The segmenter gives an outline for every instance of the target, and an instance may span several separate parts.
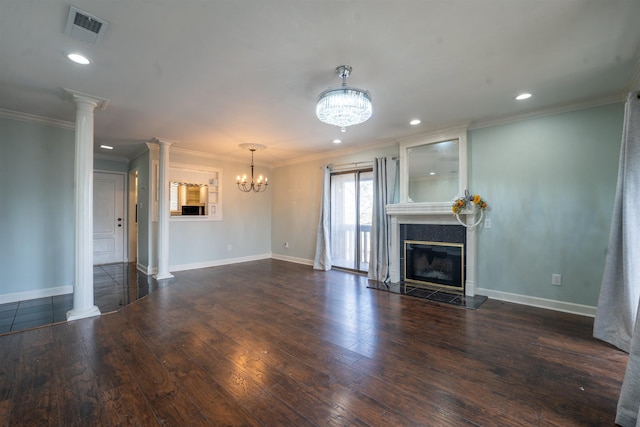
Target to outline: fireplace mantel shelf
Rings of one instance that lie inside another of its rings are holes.
[[[428,203],[409,203],[387,204],[386,207],[386,211],[387,215],[395,216],[404,215],[449,215],[453,216],[452,209],[452,202],[432,202]],[[466,209],[459,215],[467,215],[475,213],[470,209]]]

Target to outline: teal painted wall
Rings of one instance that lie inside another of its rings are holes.
[[[0,272],[0,295],[73,285],[74,245],[74,130],[24,122],[0,117]]]
[[[469,133],[470,177],[469,189],[483,196],[491,206],[487,214],[492,221],[492,229],[479,229],[477,285],[481,288],[592,306],[596,305],[603,272],[616,184],[623,118],[623,104],[613,104],[600,107],[530,119],[492,127],[473,130]],[[551,273],[562,273],[562,286],[551,286]]]

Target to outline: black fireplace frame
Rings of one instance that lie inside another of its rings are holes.
[[[464,243],[426,241],[418,240],[404,240],[403,244],[404,260],[404,279],[405,291],[408,282],[411,286],[457,293],[465,295],[465,271],[466,267],[465,258],[465,247]],[[459,265],[460,270],[458,276],[457,269],[453,270],[451,279],[434,277],[429,278],[411,274],[411,278],[407,273],[409,268],[413,267],[415,262],[414,257],[407,253],[409,246],[425,246],[425,250],[433,249],[433,257],[437,258],[438,248],[457,248],[456,255],[460,258],[456,261]]]

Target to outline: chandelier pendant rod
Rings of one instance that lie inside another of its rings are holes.
[[[255,149],[250,149],[251,153],[251,163],[250,167],[251,171],[251,187],[253,190],[254,186],[254,155]]]

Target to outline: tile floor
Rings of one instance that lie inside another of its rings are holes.
[[[436,302],[472,309],[478,309],[488,298],[481,295],[469,296],[450,293],[443,289],[428,289],[415,287],[409,285],[405,286],[403,282],[390,284],[379,282],[369,281],[369,288],[388,292],[401,294]]]
[[[119,263],[98,266],[94,266],[94,302],[103,314],[114,311],[158,289],[158,282],[150,276],[145,275],[138,271],[134,263]],[[67,294],[24,301],[0,304],[0,334],[10,332],[27,329],[66,320],[66,312],[73,308],[73,294]]]

